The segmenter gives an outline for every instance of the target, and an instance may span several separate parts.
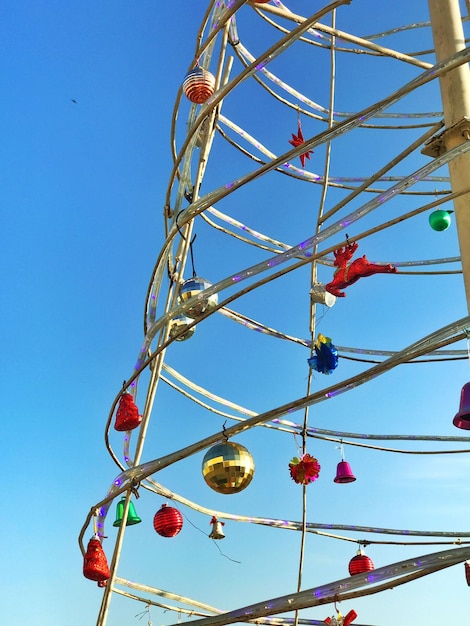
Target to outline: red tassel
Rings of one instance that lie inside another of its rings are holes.
[[[142,420],[142,416],[139,414],[138,409],[134,402],[133,396],[131,394],[126,392],[121,397],[116,415],[116,421],[114,427],[116,431],[125,431],[132,430],[139,426]]]
[[[104,581],[110,578],[110,573],[106,557],[101,545],[101,542],[96,534],[94,535],[88,544],[87,551],[84,558],[83,571],[83,575],[88,579],[100,582]]]
[[[465,567],[465,575],[466,577],[467,585],[470,586],[470,561],[467,561],[464,563]]]

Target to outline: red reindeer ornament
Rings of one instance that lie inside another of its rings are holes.
[[[352,242],[334,251],[335,260],[334,264],[337,268],[335,272],[333,280],[325,286],[326,291],[338,297],[345,297],[346,294],[341,290],[356,282],[361,278],[373,275],[379,273],[397,273],[397,268],[390,264],[375,264],[368,261],[365,255],[355,260],[348,264],[358,247],[358,243]]]

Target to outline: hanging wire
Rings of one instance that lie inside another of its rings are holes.
[[[148,623],[147,621],[148,626],[152,626],[151,616],[150,611],[150,603],[148,603],[144,611],[135,615],[135,617],[138,617],[140,622],[140,620],[142,620],[144,616],[148,616]]]
[[[464,332],[466,337],[467,355],[468,353],[469,365],[470,363],[470,330],[468,329],[464,329]]]
[[[194,279],[197,275],[195,269],[194,256],[193,249],[193,245],[197,237],[196,232],[189,242],[189,247],[190,257],[192,269],[192,275]],[[187,238],[182,232],[178,223],[178,216],[184,211],[180,211],[177,215],[175,219],[175,223],[178,231],[182,238],[187,242]]]

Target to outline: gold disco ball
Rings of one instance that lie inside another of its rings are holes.
[[[250,484],[254,474],[255,466],[253,458],[248,450],[242,445],[232,442],[227,442],[215,445],[207,451],[203,459],[202,466],[203,477],[210,488],[222,494],[231,494],[240,492]]]
[[[180,299],[183,304],[192,298],[201,294],[205,290],[211,287],[211,283],[205,279],[200,277],[193,277],[183,282],[179,291]],[[186,311],[186,315],[195,320],[205,313],[214,309],[218,303],[218,294],[213,294],[204,298],[203,298]]]

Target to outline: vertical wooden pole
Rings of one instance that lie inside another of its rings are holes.
[[[470,139],[470,72],[468,64],[463,64],[439,78],[446,130],[443,134],[444,150],[448,150]],[[428,0],[436,57],[438,62],[448,58],[466,47],[459,4],[459,0]],[[454,200],[454,206],[468,310],[470,311],[470,194],[465,194]],[[452,190],[456,192],[464,190],[470,179],[470,151],[449,162],[449,170]]]

